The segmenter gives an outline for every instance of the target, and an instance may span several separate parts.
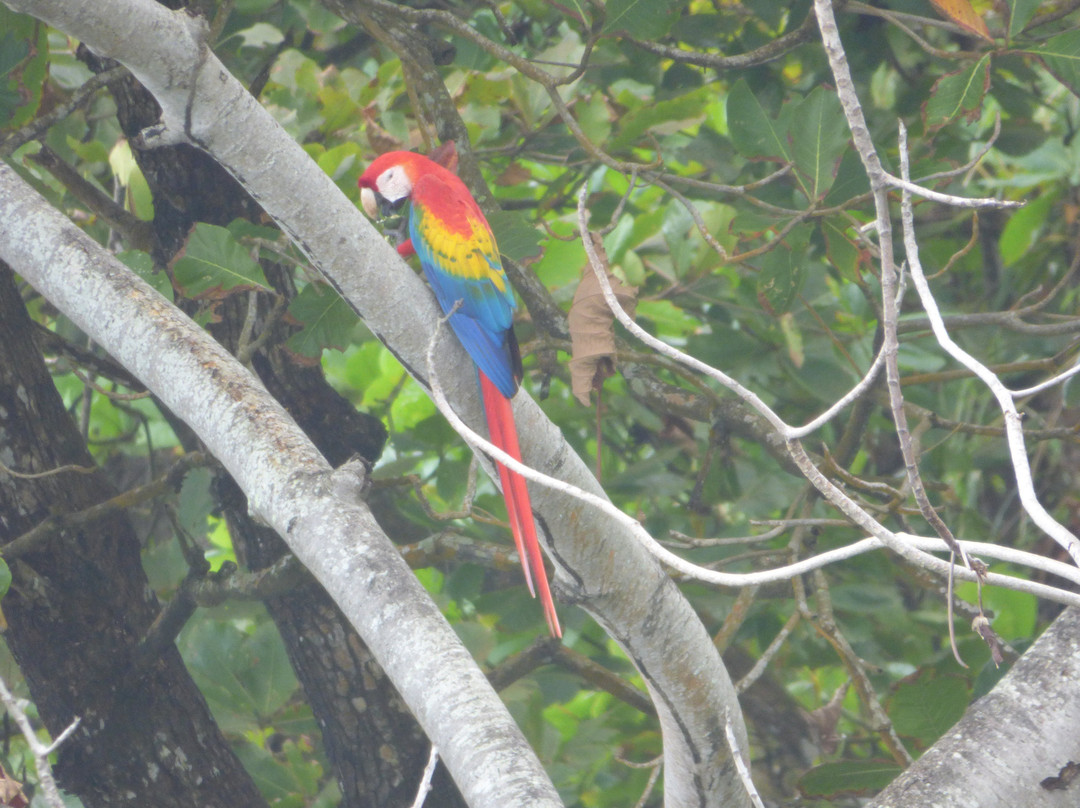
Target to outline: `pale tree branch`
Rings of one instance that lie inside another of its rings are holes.
[[[953,341],[946,328],[928,282],[922,269],[914,229],[914,219],[910,194],[905,187],[902,197],[901,214],[905,248],[913,282],[938,342],[947,353],[974,373],[993,394],[1003,414],[1007,441],[1021,503],[1035,524],[1064,548],[1076,564],[1080,566],[1080,540],[1045,510],[1035,491],[1023,433],[1022,421],[1014,400],[1017,394],[1011,392],[991,370]],[[902,173],[907,177],[908,165],[906,127],[900,122],[900,152]],[[1072,374],[1073,370],[1050,381],[1063,380]]]

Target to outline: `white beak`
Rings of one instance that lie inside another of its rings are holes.
[[[374,220],[378,219],[379,212],[375,193],[371,188],[363,187],[360,192],[361,204],[368,217]]]

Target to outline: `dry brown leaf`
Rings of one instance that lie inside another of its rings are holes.
[[[572,356],[569,365],[573,395],[585,406],[591,406],[591,391],[599,390],[605,378],[614,374],[615,339],[613,325],[614,317],[605,300],[596,274],[590,266],[586,265],[569,313],[568,321],[572,344]],[[624,284],[611,273],[599,238],[594,238],[611,286],[622,307],[632,316],[636,307],[636,289]]]
[[[970,0],[930,0],[940,14],[958,25],[987,40],[992,41],[988,28],[982,17],[973,7]]]
[[[373,105],[366,108],[362,111],[365,122],[365,132],[368,142],[377,154],[406,148],[401,142],[377,123],[377,111]]]
[[[500,186],[510,187],[526,183],[532,180],[532,176],[531,172],[519,163],[515,162],[509,165],[496,179],[496,184]]]
[[[29,805],[29,801],[26,797],[23,792],[21,783],[11,778],[4,769],[0,765],[0,806],[7,808],[25,808]]]
[[[838,722],[841,715],[842,702],[850,686],[850,680],[839,687],[827,704],[805,714],[808,723],[822,753],[827,756],[835,753],[839,745],[840,737],[837,731]]]
[[[448,140],[431,151],[428,157],[432,160],[455,174],[458,174],[458,155],[455,141]]]

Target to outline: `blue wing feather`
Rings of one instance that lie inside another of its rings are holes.
[[[478,238],[463,239],[425,219],[428,214],[423,204],[424,195],[437,194],[441,204],[454,203],[456,190],[444,184],[432,187],[438,181],[425,179],[426,188],[419,181],[414,188],[410,217],[410,237],[430,285],[442,309],[448,313],[460,300],[461,304],[449,321],[459,340],[477,366],[507,398],[513,397],[518,385],[514,372],[515,363],[509,344],[515,301],[504,273],[493,238],[481,216],[477,226],[483,226]]]

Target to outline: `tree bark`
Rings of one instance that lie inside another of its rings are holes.
[[[141,567],[139,542],[124,514],[116,514],[86,527],[65,531],[11,562],[13,584],[2,605],[10,626],[5,635],[44,723],[55,736],[78,715],[81,725],[61,748],[56,769],[60,784],[89,806],[256,806],[264,802],[221,734],[173,645],[143,669],[134,668],[135,651],[160,610]],[[93,468],[93,460],[63,403],[33,342],[33,329],[8,266],[0,264],[0,457],[7,466],[24,473],[38,473],[69,464]],[[64,472],[27,480],[0,472],[0,538],[5,544],[51,516],[80,511],[114,495],[100,470],[90,473]]]

